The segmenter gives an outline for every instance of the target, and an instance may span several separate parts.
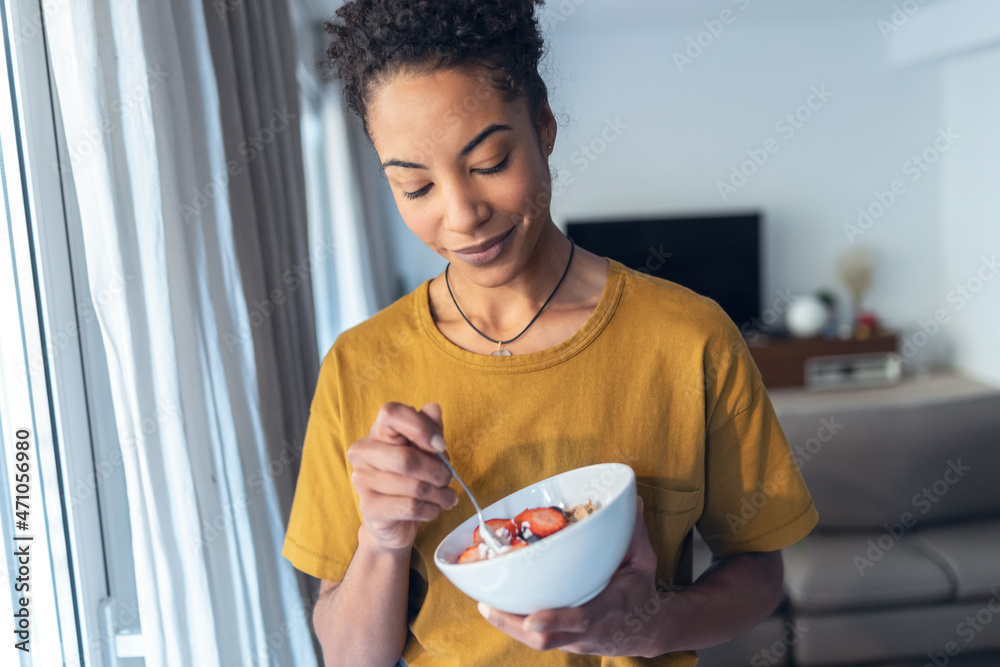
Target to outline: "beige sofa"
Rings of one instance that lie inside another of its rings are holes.
[[[733,666],[882,664],[945,667],[1000,664],[1000,390],[949,374],[907,381],[900,387],[820,394],[778,389],[769,393],[792,449],[800,455],[801,469],[819,510],[820,524],[808,538],[784,551],[786,601],[776,614],[749,633],[725,645],[699,653],[705,667]],[[822,419],[834,419],[840,428],[823,442],[817,436]],[[696,540],[696,564],[706,568],[711,555]]]

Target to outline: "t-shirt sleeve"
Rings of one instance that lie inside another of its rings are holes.
[[[346,452],[351,443],[346,443],[340,426],[339,383],[335,354],[332,350],[324,360],[311,408],[303,448],[302,459],[282,554],[298,569],[321,579],[338,582],[342,580],[358,546],[358,535],[361,519],[357,496],[351,484]]]
[[[705,370],[706,418],[705,473],[705,501],[703,513],[697,523],[699,532],[714,554],[722,557],[750,551],[773,551],[789,545],[806,536],[818,522],[818,515],[748,349],[735,325],[727,317],[719,336],[706,347]]]

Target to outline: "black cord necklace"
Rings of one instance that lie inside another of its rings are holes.
[[[553,297],[568,273],[573,258],[575,247],[575,243],[570,238],[571,248],[570,256],[565,269],[563,273],[552,292],[532,319],[524,329],[518,334],[509,340],[503,341],[496,340],[491,338],[482,332],[471,323],[459,306],[451,289],[448,270],[450,267],[450,262],[446,267],[445,276],[449,294],[458,311],[463,318],[476,333],[493,343],[497,343],[497,349],[490,354],[496,356],[511,356],[510,350],[503,349],[503,345],[509,344],[517,339],[526,332],[529,327],[536,321]]]

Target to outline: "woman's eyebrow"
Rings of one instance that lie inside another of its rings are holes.
[[[512,126],[501,124],[492,124],[481,132],[460,150],[460,156],[464,156],[468,154],[472,151],[488,137],[497,131],[512,130]],[[416,169],[427,169],[426,165],[395,159],[390,159],[381,164],[383,172],[388,166],[393,166]]]
[[[403,161],[396,159],[391,159],[383,162],[381,166],[383,171],[390,166],[394,166],[417,169],[427,169],[427,167],[421,164]]]
[[[512,130],[511,126],[500,124],[492,124],[481,132],[464,147],[460,152],[460,156],[465,156],[473,150],[489,136],[495,132],[503,130]]]

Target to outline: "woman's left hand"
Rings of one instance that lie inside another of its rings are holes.
[[[657,591],[655,580],[657,557],[652,548],[643,517],[643,499],[638,498],[636,519],[631,542],[622,563],[605,589],[593,600],[579,607],[543,610],[525,617],[496,610],[480,602],[479,610],[490,623],[513,638],[539,651],[557,648],[570,653],[610,656],[633,656],[652,657],[662,654],[664,618],[657,618],[658,614],[648,612],[651,608],[661,613],[670,593]]]

